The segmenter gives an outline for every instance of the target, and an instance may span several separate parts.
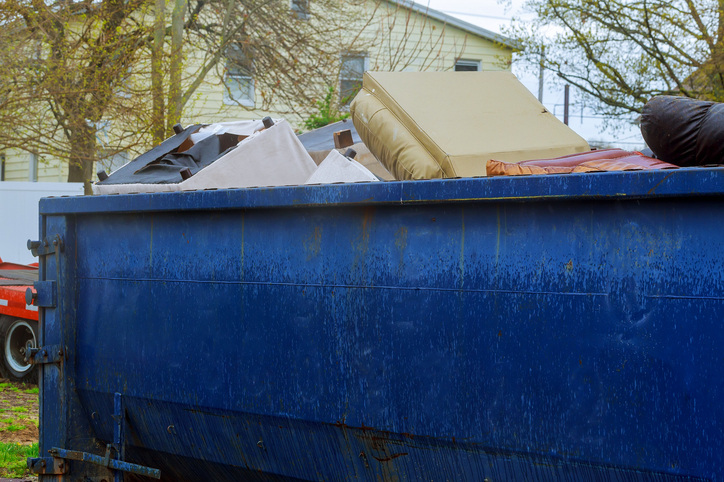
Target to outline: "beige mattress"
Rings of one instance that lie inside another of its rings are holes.
[[[361,138],[368,148],[398,180],[485,176],[487,161],[491,159],[509,162],[540,158],[550,158],[588,151],[589,147],[585,140],[557,119],[509,72],[365,72],[362,89],[351,104],[352,120]]]

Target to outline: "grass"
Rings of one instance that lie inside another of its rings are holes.
[[[25,425],[21,425],[15,424],[14,423],[2,428],[0,428],[0,431],[4,431],[13,432],[19,431],[25,429],[26,427]]]
[[[0,481],[9,478],[22,478],[33,475],[26,470],[26,458],[38,456],[38,443],[27,445],[33,440],[37,441],[35,435],[38,425],[37,415],[38,397],[38,388],[25,384],[2,382],[0,386],[0,402],[2,406],[0,410]]]
[[[30,457],[38,457],[38,444],[24,445],[0,442],[0,477],[13,477],[18,478],[23,477],[29,474],[26,463],[26,459]]]

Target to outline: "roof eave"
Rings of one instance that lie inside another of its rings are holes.
[[[439,11],[409,0],[387,0],[391,3],[406,8],[444,23],[458,28],[469,33],[479,36],[500,45],[505,48],[515,51],[521,50],[520,45],[514,40],[481,27],[475,25]]]

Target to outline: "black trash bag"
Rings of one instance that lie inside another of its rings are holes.
[[[641,118],[641,131],[644,139],[658,159],[683,167],[724,163],[724,104],[682,97],[668,96],[657,96],[650,100],[644,107]]]

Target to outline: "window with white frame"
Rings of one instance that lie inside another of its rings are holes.
[[[480,61],[474,60],[465,60],[461,59],[461,60],[456,61],[454,71],[481,71],[481,65]]]
[[[245,50],[241,44],[233,44],[226,50],[226,66],[224,78],[224,103],[228,105],[239,104],[248,107],[253,107],[255,102],[254,93],[253,64],[252,58]]]
[[[132,68],[129,67],[126,71],[124,76],[116,81],[116,95],[122,98],[129,99],[133,97],[132,93],[134,90],[131,81],[132,72]]]
[[[367,57],[363,54],[344,54],[341,59],[340,80],[340,104],[344,106],[348,106],[362,86],[363,74],[367,67]]]
[[[309,0],[290,0],[290,8],[297,18],[301,19],[305,19],[309,18]]]
[[[126,164],[130,161],[130,154],[126,151],[117,152],[112,150],[101,149],[99,153],[99,158],[96,170],[98,171],[102,170],[110,174]]]

